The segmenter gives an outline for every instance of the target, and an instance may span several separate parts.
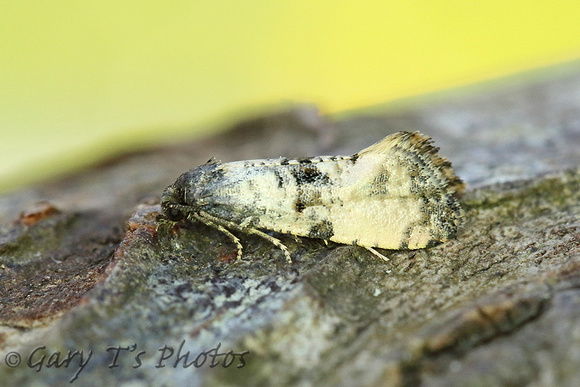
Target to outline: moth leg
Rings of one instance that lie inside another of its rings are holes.
[[[246,226],[252,221],[247,219],[240,225],[233,222],[218,218],[204,212],[200,212],[199,216],[203,217],[212,222],[216,224],[221,224],[229,228],[242,232],[249,234],[253,234],[261,237],[267,240],[282,250],[285,255],[287,261],[292,264],[291,256],[286,246],[279,240],[261,231],[251,227]]]
[[[364,246],[363,247],[365,248],[376,256],[380,258],[386,262],[390,261],[389,258],[388,258],[381,254],[373,248],[372,247]]]
[[[251,228],[247,228],[243,230],[243,231],[249,234],[253,234],[261,237],[267,240],[282,250],[285,255],[287,261],[291,264],[293,263],[291,257],[291,256],[287,248],[280,240],[265,233],[257,229]]]
[[[156,227],[156,232],[159,233],[165,233],[169,227],[167,221],[163,219],[159,220]]]
[[[242,255],[243,247],[240,242],[239,238],[238,238],[228,230],[224,226],[209,219],[203,215],[195,214],[195,213],[191,215],[197,220],[205,224],[210,227],[214,228],[220,231],[230,238],[236,245],[238,250],[237,254],[236,263],[240,262]]]

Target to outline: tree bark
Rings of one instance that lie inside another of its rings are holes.
[[[580,385],[580,220],[580,73],[574,73],[546,79],[513,84],[507,81],[490,89],[446,95],[437,100],[419,101],[395,111],[380,107],[329,122],[310,107],[299,107],[243,122],[223,133],[200,140],[126,155],[80,173],[0,197],[0,379],[48,386],[76,379],[87,385],[117,384],[132,381],[145,384],[184,383],[191,385],[461,385]],[[455,239],[434,248],[412,251],[380,251],[391,260],[387,264],[362,248],[281,235],[295,262],[289,265],[279,249],[259,237],[238,234],[244,247],[243,262],[235,265],[236,247],[223,233],[199,223],[158,232],[159,198],[163,189],[181,173],[214,157],[224,161],[285,155],[295,157],[323,154],[351,154],[398,130],[418,130],[433,137],[442,155],[452,160],[456,171],[469,185],[462,203],[467,220]],[[79,353],[67,366],[50,366],[49,358],[63,360],[68,351],[93,351],[86,367],[81,369]]]

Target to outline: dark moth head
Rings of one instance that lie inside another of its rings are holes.
[[[207,200],[211,195],[211,191],[216,179],[219,179],[220,174],[218,169],[219,163],[210,159],[208,163],[184,173],[172,184],[167,187],[162,194],[161,203],[162,211],[167,218],[172,221],[179,221],[187,218],[189,214],[196,213],[202,210],[207,204]]]
[[[182,188],[173,183],[165,189],[162,195],[161,204],[162,210],[164,214],[169,220],[174,221],[179,221],[186,217],[186,215],[183,200],[184,197]]]

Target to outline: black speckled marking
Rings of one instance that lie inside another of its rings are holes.
[[[278,180],[278,188],[283,188],[284,184],[283,178],[278,170],[274,170],[274,173]]]
[[[305,208],[313,206],[319,206],[324,204],[321,200],[320,195],[320,191],[316,189],[314,190],[310,190],[306,195],[302,189],[299,189],[297,193],[297,198],[294,204],[295,211],[299,213],[303,212]],[[314,221],[317,219],[311,219]]]
[[[331,238],[334,234],[333,226],[331,222],[327,220],[324,220],[311,227],[309,232],[308,237],[313,238],[318,238],[327,240]]]
[[[452,210],[455,214],[459,215],[461,210],[460,209],[459,203],[452,195],[448,195],[446,200],[447,204]]]
[[[399,249],[408,249],[408,243],[412,232],[416,225],[414,223],[407,227],[403,233],[399,247]]]
[[[295,208],[296,212],[301,213],[302,213],[305,208],[306,208],[306,204],[302,201],[300,197],[296,200],[295,204]]]
[[[449,196],[446,201],[446,205],[449,210],[445,212],[445,206],[441,209],[442,215],[438,219],[439,225],[438,225],[442,232],[442,237],[447,238],[451,237],[455,235],[457,231],[457,222],[455,219],[460,216],[457,202],[455,201],[453,197]]]
[[[297,160],[299,164],[312,164],[312,162],[313,162],[311,158],[301,158]]]
[[[283,159],[280,159],[280,165],[288,165],[289,163],[289,159],[285,158],[281,158]]]
[[[306,184],[311,184],[315,183],[321,185],[328,184],[330,180],[327,174],[321,171],[314,166],[299,166],[296,168],[292,168],[291,172],[296,181],[296,183],[298,186]]]
[[[440,244],[441,242],[435,239],[432,239],[428,241],[425,248],[428,248],[433,247]]]
[[[368,188],[368,196],[372,196],[388,195],[389,179],[389,174],[386,170],[382,172],[372,180]]]
[[[351,156],[349,160],[350,160],[353,165],[354,165],[359,157],[358,153],[355,153],[355,154]]]
[[[211,173],[211,178],[214,179],[220,179],[224,178],[225,174],[223,167],[221,168],[216,165],[218,164],[211,164],[213,167],[213,165],[217,166],[215,168],[210,170],[209,173]]]

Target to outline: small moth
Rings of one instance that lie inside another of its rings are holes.
[[[239,240],[230,230],[261,236],[283,250],[288,262],[292,263],[289,251],[280,240],[262,231],[266,230],[298,236],[361,246],[386,260],[375,248],[390,249],[417,249],[434,246],[453,237],[462,221],[462,213],[458,199],[464,188],[464,183],[455,174],[449,161],[439,156],[429,137],[417,132],[398,132],[351,156],[321,156],[297,159],[263,159],[222,163],[212,160],[183,174],[163,192],[161,204],[165,217],[171,221],[196,220],[219,230],[230,238],[238,247],[237,262],[242,258],[242,246]]]

